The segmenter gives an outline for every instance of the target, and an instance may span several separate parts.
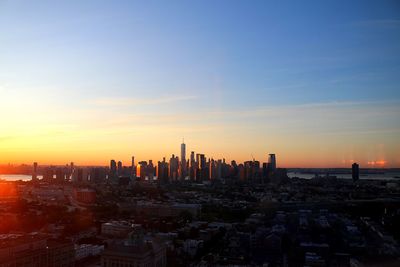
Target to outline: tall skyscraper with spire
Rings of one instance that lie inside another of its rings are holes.
[[[181,177],[183,180],[186,176],[186,146],[184,142],[184,138],[183,141],[181,145],[181,162],[180,166],[181,172]]]

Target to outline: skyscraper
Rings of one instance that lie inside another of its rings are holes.
[[[353,163],[352,166],[352,177],[353,181],[357,181],[359,178],[359,164],[355,163]]]
[[[195,155],[194,151],[192,151],[190,157],[190,158],[189,175],[191,180],[193,180],[195,178],[196,168]]]
[[[118,175],[122,175],[123,165],[122,167],[122,162],[120,161],[118,161],[117,166],[117,171]]]
[[[139,161],[136,170],[137,172],[136,177],[140,179],[142,181],[144,181],[146,177],[147,166],[147,162],[145,161]]]
[[[117,168],[116,162],[115,160],[111,160],[110,163],[110,173],[112,174],[116,174]]]
[[[155,173],[155,168],[153,164],[152,160],[149,160],[149,164],[147,166],[146,171],[146,175],[149,181],[153,181]]]
[[[32,180],[32,181],[36,181],[37,179],[37,166],[38,166],[37,162],[34,162],[33,165]]]
[[[136,173],[135,166],[134,156],[132,156],[131,163],[131,179],[136,177]]]
[[[75,167],[73,162],[71,162],[70,165],[69,173],[66,175],[69,177],[65,178],[69,181],[73,180],[72,179],[72,176],[74,172]]]
[[[209,179],[212,180],[216,179],[216,167],[214,159],[212,159],[210,160],[209,169]]]
[[[276,158],[275,154],[269,154],[268,162],[269,164],[270,171],[275,171],[276,169]]]
[[[179,164],[178,157],[175,157],[174,153],[170,159],[169,164],[169,177],[171,181],[175,181],[178,177],[178,166]]]
[[[110,171],[108,177],[109,182],[116,182],[117,176],[117,165],[115,160],[111,160],[110,163]]]
[[[56,175],[56,181],[59,183],[63,183],[65,180],[65,174],[63,169],[61,168],[57,168],[55,173]]]
[[[180,165],[181,173],[181,177],[183,180],[186,176],[186,146],[184,142],[184,139],[181,145],[181,161]]]
[[[190,160],[190,167],[194,167],[195,163],[195,155],[194,151],[191,151]]]
[[[160,182],[167,182],[168,180],[168,163],[166,161],[165,157],[164,157],[162,162],[159,161],[158,163],[157,170],[157,177]]]
[[[210,178],[209,177],[208,168],[206,168],[207,162],[206,163],[206,158],[204,154],[196,154],[196,180],[201,180]]]

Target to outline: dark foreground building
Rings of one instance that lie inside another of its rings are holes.
[[[7,235],[7,239],[0,240],[0,267],[22,267],[29,266],[52,267],[73,267],[75,258],[74,246],[70,241],[64,240],[48,239],[44,236],[34,235]]]
[[[127,240],[119,240],[114,242],[103,252],[101,261],[102,267],[121,266],[153,267],[166,267],[166,246],[157,240],[158,239],[145,240],[142,233],[131,233]]]

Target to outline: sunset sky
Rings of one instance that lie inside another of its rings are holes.
[[[253,157],[262,162],[267,161],[267,153],[276,153],[279,167],[349,167],[354,160],[364,167],[400,167],[400,1],[394,1],[230,1],[0,1],[0,163],[18,163],[63,164],[73,161],[78,165],[108,164],[110,159],[122,160],[127,166],[132,155],[138,160],[170,158],[171,154],[179,155],[180,145],[184,136],[188,152],[204,153],[207,157],[233,159],[242,162]]]

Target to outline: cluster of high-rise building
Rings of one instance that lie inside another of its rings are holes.
[[[180,158],[173,153],[168,162],[165,157],[155,165],[152,160],[139,162],[135,165],[133,156],[131,167],[123,167],[121,162],[117,165],[115,161],[111,159],[110,168],[110,173],[109,177],[120,177],[129,173],[134,174],[130,176],[139,180],[147,180],[149,181],[156,180],[164,182],[173,181],[181,181],[186,180],[202,182],[202,181],[226,178],[237,178],[243,180],[262,180],[277,171],[276,162],[276,158],[275,154],[269,154],[268,161],[261,166],[259,161],[254,160],[245,162],[242,164],[237,164],[234,160],[230,164],[226,163],[225,159],[218,159],[208,158],[203,154],[191,151],[189,159],[186,159],[186,145],[183,141],[181,145]]]
[[[64,166],[60,166],[54,167],[55,166],[50,166],[43,168],[42,167],[41,173],[42,179],[43,181],[54,182],[62,183],[68,181],[70,181],[74,179],[74,163],[72,162],[68,165]],[[39,167],[37,162],[34,162],[33,165],[32,176],[32,180],[36,182],[39,178]]]
[[[192,152],[191,150],[189,159],[186,159],[186,145],[183,141],[181,145],[180,157],[173,155],[168,161],[164,158],[155,165],[152,160],[146,161],[140,161],[136,164],[133,156],[130,166],[124,166],[122,161],[110,160],[110,167],[76,167],[72,161],[69,165],[61,167],[55,167],[49,166],[41,169],[41,173],[43,181],[60,183],[70,181],[74,183],[83,184],[91,183],[98,184],[104,183],[119,184],[127,184],[132,181],[136,180],[141,181],[152,181],[157,180],[161,182],[167,182],[182,181],[186,180],[200,182],[211,180],[234,178],[242,180],[262,181],[267,178],[277,170],[275,154],[269,154],[267,162],[262,164],[254,159],[238,165],[234,160],[229,164],[223,159],[206,158],[205,154]],[[34,181],[38,180],[38,164],[35,162],[33,166],[32,179]]]

